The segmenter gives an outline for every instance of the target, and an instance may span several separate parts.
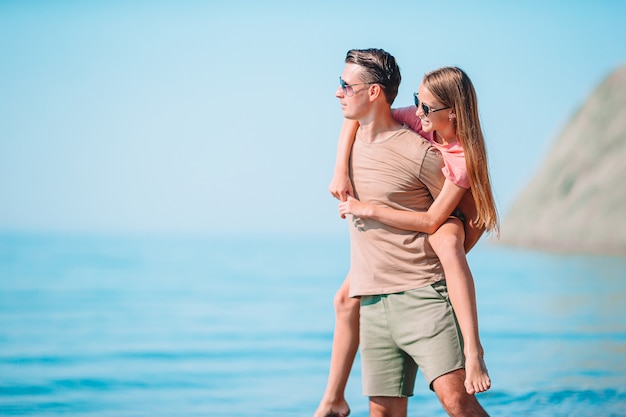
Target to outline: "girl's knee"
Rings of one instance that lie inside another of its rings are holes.
[[[433,248],[439,256],[439,251],[444,254],[447,253],[455,253],[460,250],[464,254],[464,235],[462,232],[462,228],[454,227],[444,227],[447,225],[443,225],[433,236],[432,234],[430,241]]]

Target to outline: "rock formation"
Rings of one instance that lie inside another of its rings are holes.
[[[503,221],[500,243],[553,251],[618,255],[626,257],[626,65],[615,71],[600,84],[561,132],[536,175],[519,196]]]

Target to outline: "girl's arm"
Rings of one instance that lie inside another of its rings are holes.
[[[464,225],[465,229],[465,249],[467,253],[484,233],[484,229],[478,229],[472,225],[471,219],[475,219],[477,214],[476,209],[471,192],[446,180],[442,190],[427,212],[413,212],[405,211],[362,203],[353,198],[354,194],[352,184],[349,178],[349,160],[352,147],[358,127],[358,122],[352,120],[344,119],[339,136],[334,174],[329,187],[330,194],[341,201],[339,209],[342,218],[345,218],[345,214],[351,214],[366,218],[368,217],[386,224],[406,230],[413,230],[428,233],[433,233],[443,224],[458,205],[467,220]],[[421,131],[421,121],[415,116],[415,107],[393,109],[395,120],[405,123],[422,135],[428,134]],[[364,213],[358,214],[352,210],[372,210],[377,213]]]
[[[458,186],[446,179],[441,192],[426,212],[417,212],[401,210],[383,206],[368,203],[364,203],[350,196],[349,196],[345,202],[340,203],[339,210],[342,217],[347,214],[351,214],[357,217],[372,219],[388,225],[402,229],[423,232],[430,234],[434,233],[448,218],[452,212],[457,206],[467,191],[465,188]]]
[[[355,120],[344,119],[339,136],[334,173],[333,177],[329,186],[329,191],[333,196],[341,201],[346,201],[348,195],[354,196],[352,184],[349,178],[349,161],[351,150],[359,124]],[[421,129],[421,121],[416,115],[416,108],[414,106],[404,108],[392,109],[392,114],[396,120],[407,125],[414,130],[423,135],[425,134]]]
[[[422,127],[421,120],[416,113],[417,109],[416,106],[409,106],[407,107],[403,107],[392,109],[392,114],[394,119],[398,122],[403,124],[411,129],[416,132],[423,137],[428,139],[432,139],[432,132],[425,132]]]
[[[464,228],[465,232],[464,247],[466,253],[470,251],[484,233],[485,228],[477,228],[472,220],[476,218],[477,214],[476,208],[471,191],[458,186],[446,179],[441,192],[427,212],[414,212],[390,208],[362,202],[350,196],[345,202],[340,203],[339,210],[342,217],[349,214],[364,218],[370,218],[391,226],[406,230],[412,230],[432,234],[448,219],[451,213],[457,205],[465,217]]]
[[[338,143],[335,167],[333,177],[329,186],[329,191],[333,196],[341,201],[346,201],[348,195],[354,196],[353,188],[349,176],[349,161],[351,150],[359,124],[356,121],[344,119],[340,133]]]

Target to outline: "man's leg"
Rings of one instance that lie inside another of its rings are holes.
[[[370,397],[370,417],[406,417],[407,413],[408,399],[407,397]]]
[[[467,393],[464,385],[465,377],[465,370],[459,369],[443,375],[433,381],[432,386],[446,412],[453,417],[482,417],[489,416],[478,402],[475,396]]]
[[[440,281],[431,285],[393,296],[394,303],[393,320],[396,325],[393,332],[401,348],[411,356],[420,367],[429,385],[437,395],[445,411],[451,416],[488,416],[474,397],[467,393],[464,385],[465,375],[463,364],[462,338],[454,316],[451,304],[449,303],[445,281]]]
[[[390,306],[387,301],[389,295],[369,296],[362,297],[360,314],[361,318],[360,328],[363,392],[370,400],[370,417],[406,417],[407,411],[408,397],[412,395],[417,371],[417,367],[414,361],[398,348],[393,336],[393,330],[390,326],[388,313]]]

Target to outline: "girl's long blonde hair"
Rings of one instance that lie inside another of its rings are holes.
[[[473,220],[475,226],[479,228],[483,227],[489,232],[499,233],[499,220],[493,196],[488,169],[487,155],[484,138],[479,119],[477,98],[475,90],[470,79],[464,71],[456,67],[444,67],[425,74],[423,81],[424,86],[445,106],[449,106],[454,110],[456,118],[452,119],[455,124],[457,138],[464,150],[469,181],[477,211],[477,218]]]

